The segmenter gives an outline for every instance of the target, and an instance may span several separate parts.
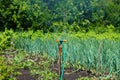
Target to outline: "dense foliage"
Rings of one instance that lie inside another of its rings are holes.
[[[0,0],[0,30],[4,30],[5,28],[5,27],[9,29],[12,28],[15,30],[25,30],[32,29],[36,30],[39,29],[44,31],[45,32],[63,31],[64,30],[69,31],[67,30],[76,31],[81,31],[82,28],[83,30],[84,28],[85,32],[91,30],[91,29],[95,30],[100,27],[101,29],[101,26],[103,31],[107,26],[112,25],[115,27],[115,31],[119,32],[120,30],[120,1],[118,0]]]

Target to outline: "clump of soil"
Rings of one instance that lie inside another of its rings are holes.
[[[18,77],[17,75],[17,80],[37,80],[38,77],[36,76],[32,76],[30,73],[29,69],[24,70],[26,69],[21,69],[20,72],[21,73]]]

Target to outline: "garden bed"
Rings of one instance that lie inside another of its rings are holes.
[[[58,80],[59,78],[58,65],[57,61],[51,62],[53,61],[49,58],[50,57],[46,55],[34,54],[36,55],[30,54],[26,54],[28,53],[21,51],[17,51],[10,50],[6,51],[3,51],[4,53],[9,52],[10,54],[2,54],[3,57],[4,55],[6,59],[6,64],[5,66],[9,65],[10,66],[9,68],[15,69],[10,71],[12,72],[12,71],[16,72],[20,72],[21,73],[17,74],[16,79],[19,80],[38,80],[36,79],[41,80],[41,79],[45,80],[47,78],[48,80],[52,79],[53,80]],[[90,79],[90,80],[99,78],[101,76],[96,76],[95,72],[94,74],[90,71],[88,71],[80,69],[75,70],[72,66],[68,68],[66,67],[65,66],[64,76],[64,80],[73,80]],[[8,75],[13,75],[14,73],[10,74]],[[115,79],[113,76],[111,79]],[[7,55],[7,58],[6,56]],[[12,64],[13,63],[15,64]]]

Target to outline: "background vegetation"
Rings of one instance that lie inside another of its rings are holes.
[[[87,32],[91,30],[94,30],[99,33],[105,32],[105,29],[109,26],[111,25],[113,27],[109,27],[113,29],[115,30],[113,31],[120,32],[120,1],[118,0],[0,0],[0,24],[1,31],[4,31],[6,27],[7,28],[9,29],[11,28],[15,30],[25,30],[32,29],[36,31],[38,29],[43,30],[44,32],[69,31],[78,31]]]

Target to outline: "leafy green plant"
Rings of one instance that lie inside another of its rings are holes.
[[[19,69],[14,65],[10,64],[8,65],[6,61],[6,58],[4,56],[0,56],[0,80],[16,80],[16,76],[21,73],[17,72],[19,71],[15,71],[15,69]]]
[[[12,45],[13,39],[13,30],[7,30],[6,28],[5,32],[0,33],[0,50],[6,49]]]

